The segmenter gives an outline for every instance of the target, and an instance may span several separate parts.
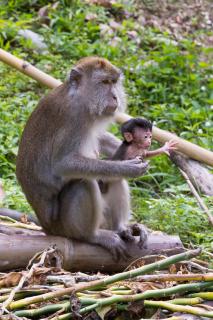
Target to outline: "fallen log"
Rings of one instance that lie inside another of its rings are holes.
[[[207,164],[213,167],[213,152],[209,151],[190,142],[180,138],[173,134],[167,131],[160,129],[156,127],[153,127],[153,138],[162,143],[164,143],[172,139],[177,141],[177,149],[181,152],[192,158]],[[33,66],[31,64],[16,57],[2,49],[0,49],[0,60],[5,63],[15,68],[26,75],[27,75],[38,81],[40,83],[45,85],[50,88],[55,88],[61,84],[62,82],[50,76]],[[122,123],[127,120],[131,118],[129,115],[122,113],[117,113],[115,117],[117,122]]]
[[[144,256],[151,255],[163,255],[168,256],[179,253],[184,251],[183,246],[178,236],[171,236],[158,232],[152,232],[149,236],[144,248],[140,249],[136,243],[127,243],[127,250],[132,256],[126,260],[114,261],[110,253],[106,250],[99,246],[77,241],[73,241],[64,237],[47,236],[41,232],[33,231],[33,235],[27,230],[4,226],[0,228],[0,271],[8,271],[13,269],[26,267],[30,259],[37,253],[52,245],[56,245],[62,254],[63,258],[63,268],[70,271],[94,271],[115,272],[122,271],[129,266],[130,263]]]

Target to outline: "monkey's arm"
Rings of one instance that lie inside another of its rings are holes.
[[[169,151],[176,150],[176,148],[177,142],[172,140],[169,140],[171,141],[165,143],[161,148],[151,151],[146,151],[145,149],[144,154],[144,158],[155,157],[153,156],[159,155],[163,153],[167,154],[168,155],[169,155]]]
[[[155,150],[149,151],[145,151],[144,154],[144,158],[149,158],[162,154],[166,152],[162,149],[164,148],[160,148]]]
[[[106,132],[100,137],[99,141],[100,145],[100,154],[104,155],[110,158],[114,155],[115,151],[117,150],[121,143],[121,141],[112,134],[108,132]]]
[[[136,177],[144,174],[147,168],[148,164],[146,162],[142,163],[140,159],[127,160],[121,161],[101,160],[88,158],[78,154],[73,154],[66,156],[54,165],[54,171],[56,174],[56,176],[60,176],[64,181],[69,181],[73,179],[84,179],[89,178],[100,179],[109,178],[114,179],[121,178]]]

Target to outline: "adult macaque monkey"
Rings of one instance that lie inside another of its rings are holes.
[[[123,89],[121,72],[107,60],[95,57],[81,59],[72,70],[69,77],[66,81],[43,98],[28,120],[21,139],[17,161],[17,177],[29,202],[37,215],[42,226],[46,233],[81,240],[100,245],[108,249],[115,256],[125,256],[125,241],[122,237],[122,232],[131,227],[127,226],[130,209],[128,184],[121,178],[136,177],[145,173],[147,165],[138,159],[121,161],[102,160],[98,159],[99,152],[113,153],[118,144],[112,135],[105,133],[106,126],[112,121],[116,110],[124,111],[125,105],[125,94]],[[98,185],[97,179],[110,181],[116,179],[121,181],[116,192],[108,193],[108,197],[103,198]],[[140,235],[142,239],[146,239],[146,232],[142,227]]]

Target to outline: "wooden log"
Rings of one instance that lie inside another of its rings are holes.
[[[93,245],[77,241],[73,241],[62,237],[48,236],[40,233],[36,234],[35,230],[31,236],[27,230],[22,230],[23,234],[19,234],[20,230],[16,228],[6,227],[0,228],[0,271],[7,271],[18,268],[25,268],[32,257],[38,252],[43,250],[49,246],[55,244],[62,254],[64,259],[63,264],[64,269],[71,271],[93,271],[114,272],[123,271],[132,262],[137,259],[147,255],[151,255],[155,254],[160,255],[171,255],[185,251],[178,236],[171,236],[158,232],[150,233],[146,245],[141,249],[135,244],[127,244],[127,249],[131,256],[132,257],[126,260],[114,261],[111,255],[108,251],[97,245]]]
[[[177,141],[177,149],[181,152],[192,158],[205,163],[213,167],[213,152],[209,151],[190,142],[180,138],[173,134],[167,131],[160,129],[156,127],[153,127],[153,138],[162,143],[164,143],[172,139]],[[31,64],[16,57],[2,49],[0,49],[0,60],[9,65],[13,67],[36,80],[40,83],[45,85],[50,88],[54,88],[62,84],[62,82],[50,76],[31,65]],[[127,120],[131,118],[129,115],[122,113],[117,113],[115,118],[117,122],[122,123]]]

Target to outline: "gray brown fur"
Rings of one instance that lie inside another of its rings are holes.
[[[44,97],[31,115],[24,130],[20,143],[17,161],[17,177],[28,200],[35,212],[42,226],[47,234],[52,234],[99,244],[108,249],[115,255],[124,253],[125,243],[117,233],[124,229],[129,220],[129,191],[127,183],[123,178],[140,176],[146,171],[147,165],[138,160],[118,161],[98,159],[98,151],[111,155],[118,142],[112,135],[106,134],[105,129],[113,118],[115,109],[124,112],[125,104],[125,98],[120,71],[105,59],[92,57],[83,59],[71,70],[70,77],[67,81]],[[103,196],[98,186],[97,179],[116,182],[113,189]],[[110,82],[108,84],[103,83],[103,79]]]

